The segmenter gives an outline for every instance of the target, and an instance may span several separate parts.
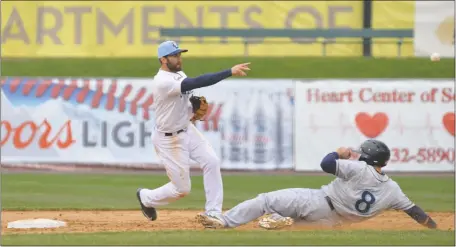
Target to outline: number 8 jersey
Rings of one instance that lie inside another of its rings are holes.
[[[365,220],[375,216],[387,209],[405,210],[409,209],[415,205],[402,191],[399,185],[385,174],[377,171],[373,166],[367,165],[364,161],[352,160],[343,160],[339,159],[337,162],[336,174],[337,178],[329,184],[322,186],[322,189],[331,200],[336,211],[340,216],[349,221],[357,222]]]

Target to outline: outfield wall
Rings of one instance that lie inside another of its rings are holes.
[[[377,138],[388,143],[392,150],[391,162],[385,170],[400,171],[454,171],[454,136],[455,130],[454,105],[455,101],[454,82],[450,80],[379,80],[375,79],[349,80],[229,79],[214,86],[196,90],[195,95],[205,95],[211,105],[204,121],[197,122],[196,126],[212,145],[222,161],[222,168],[228,170],[265,170],[294,169],[298,171],[320,171],[319,163],[323,156],[341,146],[356,148],[359,143],[369,138]],[[85,79],[63,78],[11,78],[2,81],[1,110],[2,127],[1,146],[2,150],[1,157],[2,163],[15,164],[31,163],[82,164],[102,164],[109,166],[161,167],[160,162],[150,141],[150,134],[154,127],[153,98],[150,87],[153,79],[113,78],[89,78]]]

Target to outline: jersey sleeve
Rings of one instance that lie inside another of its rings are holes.
[[[181,94],[181,84],[185,77],[177,75],[176,76],[162,79],[158,87],[161,93],[165,94],[169,96],[177,96]]]
[[[336,162],[336,173],[335,175],[340,178],[347,180],[355,176],[360,172],[367,166],[363,163],[358,161],[353,160],[339,159]]]
[[[416,205],[403,193],[403,192],[397,183],[394,182],[394,184],[392,196],[391,208],[397,210],[407,210],[411,208]]]

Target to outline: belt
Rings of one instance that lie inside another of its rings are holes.
[[[325,198],[331,210],[335,210],[335,209],[331,201],[331,200],[327,195]]]
[[[180,134],[178,133],[184,132],[184,129],[180,129],[182,130],[179,130],[176,132],[175,133],[175,135]],[[166,137],[167,136],[173,136],[174,134],[174,133],[164,133]]]

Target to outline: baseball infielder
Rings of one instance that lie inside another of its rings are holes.
[[[367,140],[360,146],[359,150],[352,150],[345,148],[340,148],[335,152],[330,153],[322,160],[321,165],[323,171],[336,175],[336,179],[329,184],[323,186],[319,189],[286,189],[260,194],[256,198],[245,201],[218,217],[201,214],[197,215],[197,220],[207,228],[236,227],[256,219],[265,214],[272,214],[259,221],[259,226],[268,229],[277,229],[297,222],[307,224],[319,224],[327,226],[334,226],[349,222],[359,222],[374,217],[383,211],[389,209],[402,210],[419,223],[430,228],[437,228],[436,223],[419,207],[412,202],[402,191],[398,184],[380,170],[386,165],[390,157],[390,150],[385,144],[377,140]]]
[[[187,195],[191,189],[191,184],[189,171],[190,159],[198,162],[203,170],[204,185],[206,198],[205,212],[209,215],[221,214],[223,199],[223,187],[219,160],[210,144],[191,122],[199,119],[204,116],[195,117],[196,110],[190,102],[190,96],[195,89],[212,85],[231,76],[246,76],[246,70],[250,70],[247,63],[236,65],[230,69],[215,73],[205,74],[195,78],[188,78],[182,70],[181,53],[189,51],[181,48],[173,41],[165,41],[158,46],[158,56],[161,66],[153,81],[152,91],[154,96],[155,124],[155,128],[152,135],[152,139],[156,152],[164,166],[170,182],[161,187],[152,190],[142,188],[138,189],[136,194],[145,217],[153,221],[157,219],[156,207],[166,205]],[[207,108],[207,102],[197,99],[198,103],[194,105],[199,108],[203,107],[203,102]]]

